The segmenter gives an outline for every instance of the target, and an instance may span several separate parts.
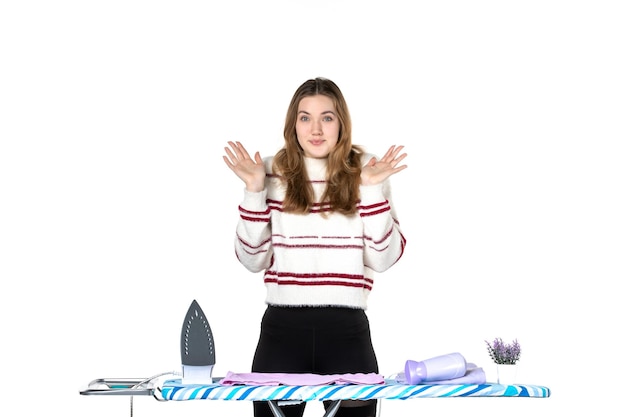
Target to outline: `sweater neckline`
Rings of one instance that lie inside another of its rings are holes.
[[[328,158],[313,158],[304,156],[304,160],[305,164],[310,179],[319,178],[325,178],[328,162]]]

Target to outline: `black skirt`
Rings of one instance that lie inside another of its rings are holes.
[[[368,317],[362,309],[335,307],[284,307],[268,306],[262,319],[260,335],[252,366],[252,372],[310,373],[325,374],[363,373],[378,372],[378,364],[372,343]]]

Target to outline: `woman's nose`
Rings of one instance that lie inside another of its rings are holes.
[[[316,134],[318,135],[322,133],[322,126],[321,121],[313,121],[312,126],[312,134]]]

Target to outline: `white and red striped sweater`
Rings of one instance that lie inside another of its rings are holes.
[[[282,211],[285,188],[279,179],[272,174],[272,157],[264,159],[267,174],[264,191],[255,193],[244,191],[244,199],[239,207],[240,217],[236,231],[235,248],[238,259],[251,272],[265,271],[264,280],[267,289],[266,304],[281,306],[340,306],[366,309],[368,296],[374,283],[374,272],[385,271],[397,262],[403,254],[405,242],[391,203],[389,181],[377,185],[360,187],[360,199],[357,214],[350,216],[329,212],[325,218],[319,213],[329,206],[317,204],[307,215],[286,213]],[[318,202],[325,188],[326,159],[305,158],[308,173]],[[366,163],[373,155],[364,155],[362,159]]]

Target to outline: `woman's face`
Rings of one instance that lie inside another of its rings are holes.
[[[305,156],[313,158],[326,158],[337,143],[339,136],[340,125],[333,102],[329,97],[322,95],[315,95],[302,98],[299,104],[296,126],[296,133],[298,142],[302,148]]]

